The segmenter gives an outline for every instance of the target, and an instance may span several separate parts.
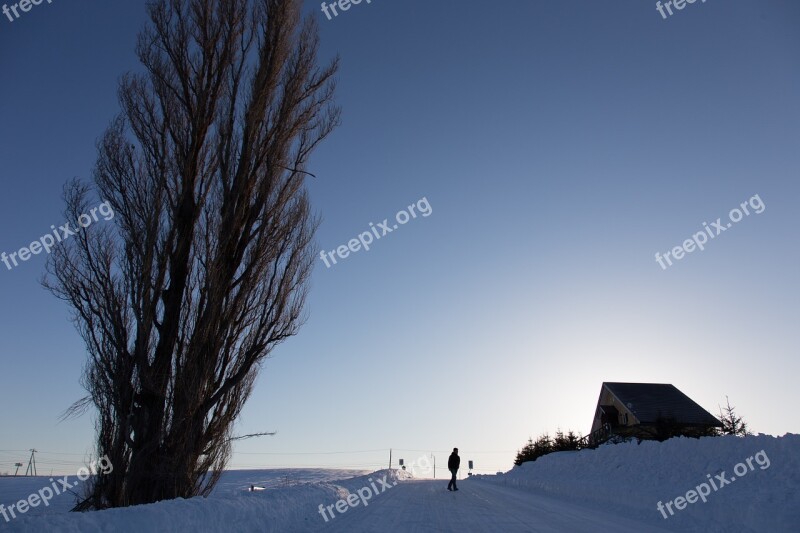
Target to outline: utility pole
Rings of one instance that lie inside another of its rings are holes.
[[[389,469],[391,469],[392,461],[392,450],[390,447],[390,452],[389,465]]]
[[[16,469],[14,476],[16,477],[18,475],[18,471],[21,466],[23,466],[23,464],[19,462],[18,462],[13,465],[17,468]]]
[[[436,479],[436,464],[435,455],[432,454],[433,460],[433,478]]]
[[[31,453],[25,475],[27,476],[29,472],[34,476],[37,476],[38,474],[36,470],[35,453],[38,451],[34,449],[30,449]]]

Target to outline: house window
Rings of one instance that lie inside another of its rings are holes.
[[[625,413],[623,415],[623,423],[624,425],[628,425],[628,415],[629,414]]]

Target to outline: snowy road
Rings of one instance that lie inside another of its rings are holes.
[[[403,482],[375,497],[366,508],[359,505],[332,519],[327,523],[318,515],[321,527],[317,531],[342,532],[374,532],[387,531],[420,532],[551,532],[555,533],[608,531],[637,533],[665,530],[602,512],[583,508],[527,491],[479,481],[461,482],[458,493],[445,490],[446,481],[413,480]]]

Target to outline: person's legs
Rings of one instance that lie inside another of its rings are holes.
[[[448,485],[448,490],[458,490],[456,483],[456,480],[457,470],[451,470],[451,475],[452,473],[451,479]]]

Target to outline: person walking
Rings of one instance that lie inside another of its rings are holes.
[[[456,478],[457,472],[460,466],[460,458],[458,454],[458,448],[454,448],[448,460],[448,468],[452,475],[452,477],[447,487],[448,491],[455,491],[459,490],[456,485]]]

